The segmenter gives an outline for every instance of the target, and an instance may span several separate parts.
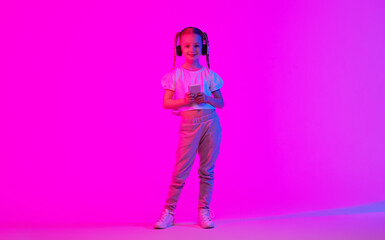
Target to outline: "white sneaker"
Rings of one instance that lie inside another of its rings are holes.
[[[198,221],[199,225],[203,228],[214,228],[214,222],[210,219],[214,217],[214,214],[212,210],[208,209],[199,209],[198,212]]]
[[[175,225],[174,222],[174,213],[169,210],[170,209],[164,208],[159,218],[155,224],[154,227],[156,229],[162,229]]]

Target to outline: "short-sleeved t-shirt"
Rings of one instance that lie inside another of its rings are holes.
[[[206,67],[196,70],[189,70],[182,67],[177,67],[162,77],[161,82],[164,89],[175,91],[174,95],[174,99],[177,100],[185,97],[185,93],[189,91],[189,86],[199,84],[201,88],[199,91],[211,97],[213,92],[220,89],[223,85],[223,81],[221,77],[216,73],[210,69]],[[193,103],[192,105],[188,106],[181,107],[176,110],[172,110],[172,113],[179,116],[181,111],[185,111],[197,109],[215,109],[215,107],[207,103]]]

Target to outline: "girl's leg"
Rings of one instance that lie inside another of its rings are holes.
[[[221,136],[222,130],[220,124],[219,117],[217,116],[204,123],[204,133],[198,147],[198,151],[200,158],[200,164],[198,172],[200,180],[199,195],[199,201],[198,208],[204,208],[208,209],[210,204],[212,195],[214,180],[214,166],[219,154],[221,140]]]
[[[199,123],[197,124],[190,124],[180,123],[179,135],[176,153],[176,163],[172,174],[171,181],[168,194],[166,201],[165,208],[167,208],[171,211],[174,211],[182,190],[184,186],[186,180],[189,174],[195,158],[201,134],[202,130]]]

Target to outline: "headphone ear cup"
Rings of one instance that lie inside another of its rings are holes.
[[[207,53],[207,44],[203,44],[202,47],[202,55],[206,55]]]
[[[179,44],[176,48],[177,54],[178,56],[182,56],[182,52],[181,47]]]

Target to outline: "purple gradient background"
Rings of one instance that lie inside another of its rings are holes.
[[[174,164],[179,118],[162,108],[163,90],[160,80],[172,67],[175,33],[188,26],[196,26],[207,33],[210,42],[210,65],[224,80],[222,91],[226,107],[217,110],[223,129],[221,152],[216,164],[214,193],[211,205],[217,218],[231,218],[273,215],[351,206],[384,200],[385,196],[385,96],[385,3],[381,1],[321,1],[317,3],[305,1],[208,1],[204,2],[182,1],[141,1],[134,4],[126,1],[1,1],[0,9],[0,223],[49,222],[154,222],[163,207]],[[198,196],[198,157],[187,181],[176,211],[179,220],[195,219]],[[183,58],[178,56],[176,66],[183,64]],[[202,56],[200,63],[206,67],[206,59]]]

